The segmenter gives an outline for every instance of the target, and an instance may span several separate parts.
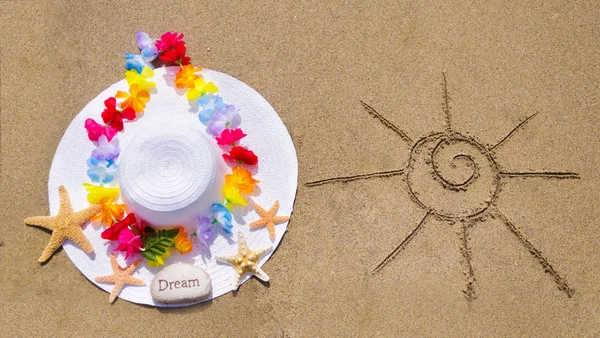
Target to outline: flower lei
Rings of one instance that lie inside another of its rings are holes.
[[[161,266],[170,254],[169,250],[175,248],[181,253],[189,253],[193,245],[188,236],[197,237],[201,245],[208,249],[216,236],[214,226],[231,235],[232,223],[231,207],[235,205],[247,205],[244,194],[252,193],[257,182],[243,165],[254,166],[259,162],[254,153],[239,144],[241,139],[247,136],[239,127],[241,119],[235,107],[223,102],[214,83],[205,81],[199,73],[202,69],[191,64],[191,58],[187,56],[183,34],[168,32],[161,35],[160,39],[153,39],[143,32],[136,32],[140,54],[125,53],[125,78],[129,86],[129,92],[120,91],[104,101],[105,109],[101,114],[102,124],[90,118],[84,122],[89,138],[96,146],[87,163],[89,168],[87,174],[92,182],[83,184],[88,193],[87,202],[100,205],[102,211],[92,219],[108,227],[100,235],[106,240],[119,242],[114,251],[125,252],[127,257],[139,254],[147,260],[149,266]],[[124,131],[124,120],[131,121],[137,119],[137,114],[143,112],[156,84],[150,80],[154,75],[154,65],[180,66],[174,81],[177,88],[187,88],[186,96],[192,106],[199,106],[198,117],[224,151],[223,158],[232,168],[232,172],[226,175],[223,187],[224,202],[212,204],[209,217],[198,217],[196,231],[188,235],[182,226],[158,230],[132,213],[127,213],[126,206],[118,203],[120,192],[116,179],[120,149],[117,134]]]

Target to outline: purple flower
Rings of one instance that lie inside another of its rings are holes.
[[[211,220],[207,217],[198,217],[198,225],[196,230],[196,234],[201,244],[207,248],[211,245],[214,240],[215,234],[212,229]]]
[[[224,129],[232,129],[237,128],[241,122],[241,118],[234,105],[227,105],[227,107],[223,109],[219,109],[214,112],[210,119],[210,123],[208,127],[209,132],[214,136],[220,136]]]
[[[158,55],[158,49],[155,45],[157,39],[153,39],[149,37],[149,35],[143,32],[137,30],[136,35],[136,42],[138,46],[139,49],[142,50],[142,54],[144,54],[143,50],[147,50],[150,53],[154,54],[155,56]]]
[[[92,157],[99,161],[105,161],[112,160],[118,157],[120,153],[119,141],[117,137],[114,137],[109,143],[105,135],[101,135],[98,140],[98,147],[92,151]]]

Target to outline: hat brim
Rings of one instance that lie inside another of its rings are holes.
[[[203,68],[201,73],[205,80],[214,82],[225,102],[236,106],[239,110],[242,121],[241,127],[247,135],[242,143],[255,152],[259,159],[259,165],[254,177],[259,180],[259,194],[250,198],[265,208],[269,208],[275,200],[280,200],[279,215],[291,216],[297,188],[297,159],[295,149],[288,131],[271,105],[256,91],[244,83],[228,75]],[[100,115],[104,108],[104,100],[114,95],[118,90],[128,91],[127,81],[123,80],[112,85],[91,101],[73,120],[63,135],[52,162],[48,184],[50,214],[57,215],[59,206],[58,187],[63,184],[68,190],[74,211],[88,207],[87,194],[82,184],[90,181],[86,173],[88,168],[86,163],[95,146],[88,138],[83,122],[89,117],[101,122]],[[218,297],[231,291],[234,270],[231,266],[216,262],[215,255],[233,255],[237,250],[237,232],[242,231],[245,235],[250,248],[257,249],[273,245],[273,250],[259,261],[260,267],[266,262],[279,244],[287,228],[287,222],[276,225],[276,238],[272,242],[265,228],[251,229],[247,225],[259,217],[250,205],[242,209],[234,209],[234,236],[217,236],[210,248],[210,253],[196,244],[191,252],[184,255],[173,253],[167,260],[167,264],[179,261],[195,264],[208,272],[212,280],[212,295],[204,301]],[[173,87],[174,70],[178,67],[156,68],[153,80],[157,83],[156,92],[152,94],[143,115],[136,120],[125,124],[125,130],[118,135],[122,152],[137,131],[161,119],[174,119],[189,123],[201,123],[192,111],[183,91]],[[86,278],[103,290],[110,292],[112,285],[95,282],[94,277],[112,274],[109,256],[114,246],[99,236],[103,229],[89,224],[82,229],[94,247],[94,253],[88,254],[69,241],[65,241],[63,248],[71,260]],[[127,286],[120,292],[119,298],[136,303],[157,306],[182,306],[190,304],[167,305],[155,303],[151,296],[149,287],[155,275],[161,268],[149,268],[143,263],[133,275],[145,281],[147,286]],[[123,266],[132,262],[131,258],[127,261],[121,256],[118,261]]]

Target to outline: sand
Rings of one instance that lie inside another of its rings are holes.
[[[0,172],[0,301],[0,336],[250,336],[254,337],[383,336],[600,336],[599,178],[599,98],[600,70],[598,28],[600,9],[594,1],[567,3],[560,1],[451,1],[345,1],[251,2],[137,2],[0,1]],[[95,95],[123,77],[123,52],[135,52],[134,32],[139,29],[155,35],[167,30],[183,31],[191,57],[198,65],[233,75],[258,90],[275,108],[290,131],[298,153],[300,184],[293,216],[283,243],[263,268],[272,280],[268,287],[254,279],[244,284],[236,294],[228,294],[208,303],[180,309],[157,309],[118,300],[110,306],[107,295],[84,278],[61,250],[43,267],[36,260],[49,239],[48,233],[23,225],[23,218],[48,213],[47,178],[54,152],[68,123]],[[474,154],[456,159],[454,168],[445,161],[437,169],[448,181],[427,181],[427,174],[415,175],[411,160],[416,143],[439,132],[451,141],[442,150]],[[450,198],[454,183],[474,194],[459,206]],[[490,174],[493,182],[477,188],[467,182],[476,168],[476,180]],[[462,205],[466,205],[467,222],[455,217]],[[373,108],[380,117],[368,113],[361,101]],[[337,178],[319,185],[305,183]]]

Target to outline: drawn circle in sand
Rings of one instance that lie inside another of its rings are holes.
[[[499,168],[485,147],[473,139],[454,132],[436,134],[422,138],[413,148],[410,156],[407,174],[408,187],[411,194],[421,206],[444,218],[453,219],[460,219],[474,217],[485,211],[495,198],[499,184]]]

